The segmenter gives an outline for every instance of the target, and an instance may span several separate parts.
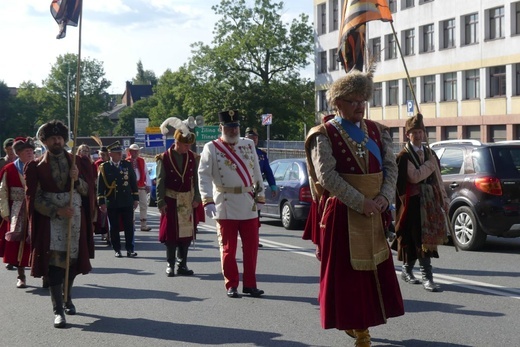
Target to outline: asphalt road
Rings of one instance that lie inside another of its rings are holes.
[[[321,329],[319,321],[319,307],[316,300],[318,288],[318,263],[314,256],[314,246],[301,239],[301,230],[290,231],[283,229],[278,221],[262,219],[261,242],[264,246],[259,251],[257,285],[267,293],[260,299],[245,295],[238,299],[227,298],[222,277],[215,231],[212,223],[200,225],[197,242],[190,248],[188,265],[196,274],[191,277],[166,277],[165,248],[157,241],[158,211],[151,207],[149,221],[153,228],[151,232],[136,232],[137,258],[114,258],[112,251],[96,236],[96,258],[91,261],[94,268],[91,274],[78,277],[72,293],[78,314],[67,318],[67,328],[54,329],[52,309],[48,291],[41,288],[41,280],[29,277],[27,289],[16,289],[16,272],[0,268],[0,305],[3,319],[0,330],[0,346],[248,346],[353,346],[353,340],[340,331]],[[411,285],[400,282],[405,304],[406,315],[392,319],[385,325],[371,328],[373,346],[517,346],[520,294],[518,264],[520,249],[520,240],[491,239],[483,252],[457,252],[450,246],[441,246],[441,258],[433,260],[435,280],[442,285],[443,291],[439,293],[428,293],[419,285]]]

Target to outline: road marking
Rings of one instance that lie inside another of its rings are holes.
[[[510,298],[520,300],[520,289],[515,289],[483,282],[465,279],[436,273],[435,278],[436,282],[443,284],[447,284],[469,289],[476,291]],[[300,247],[260,238],[260,242],[265,246],[270,246],[277,249],[315,258],[315,251]],[[213,231],[216,231],[216,227],[202,223],[204,227]],[[400,269],[396,271],[396,275],[399,277],[401,273]]]

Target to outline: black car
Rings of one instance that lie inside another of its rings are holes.
[[[434,150],[440,159],[440,166],[443,182],[450,201],[449,215],[453,229],[453,240],[462,250],[478,250],[483,247],[488,235],[510,238],[520,236],[520,142],[507,142],[483,143],[473,140],[452,140],[433,143],[430,147]]]
[[[304,226],[308,216],[312,199],[310,190],[306,163],[304,158],[292,158],[290,159],[278,159],[270,163],[276,182],[278,189],[277,195],[273,198],[271,189],[264,179],[264,184],[266,203],[261,212],[262,217],[281,219],[283,226],[287,229],[294,229]]]

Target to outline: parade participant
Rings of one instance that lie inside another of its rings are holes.
[[[320,222],[313,225],[320,229],[312,232],[320,235],[315,239],[317,243],[317,256],[320,261],[320,285],[319,298],[322,328],[327,329],[334,328],[346,331],[348,335],[356,338],[356,346],[370,346],[369,327],[386,323],[387,318],[404,315],[403,303],[393,264],[392,255],[385,237],[384,229],[390,204],[394,199],[397,168],[392,148],[392,141],[387,128],[378,123],[364,119],[366,101],[371,97],[373,83],[372,72],[364,73],[354,70],[335,81],[327,92],[328,104],[336,110],[336,118],[311,129],[305,143],[306,155],[312,194],[319,203],[314,216]]]
[[[99,158],[94,162],[95,168],[96,166],[96,171],[99,171],[99,167],[102,163],[110,160],[110,156],[109,156],[107,147],[102,145],[98,151]]]
[[[84,157],[86,157],[92,164],[93,162],[91,155],[90,147],[88,145],[84,144],[83,144],[79,146],[78,146],[76,154],[79,156]]]
[[[16,158],[16,154],[12,146],[13,146],[14,140],[13,138],[9,138],[4,141],[3,146],[4,151],[6,152],[6,156],[4,157],[0,157],[0,169],[4,167],[7,164],[14,161]]]
[[[246,138],[253,140],[258,158],[261,172],[263,177],[266,179],[271,190],[271,196],[274,197],[276,196],[278,189],[272,170],[270,166],[268,157],[266,152],[258,147],[258,142],[259,136],[256,128],[248,127],[245,132]]]
[[[134,250],[134,210],[138,207],[139,198],[136,177],[132,166],[128,161],[122,160],[122,149],[118,140],[107,147],[111,160],[100,165],[100,170],[97,183],[97,196],[100,212],[107,213],[110,224],[110,239],[117,258],[121,258],[120,227],[121,221],[123,224],[125,242],[125,246],[127,257],[136,257],[137,253]]]
[[[5,236],[5,250],[3,256],[3,262],[17,268],[18,274],[16,286],[19,288],[26,288],[26,282],[25,269],[29,264],[30,246],[27,229],[27,212],[25,200],[25,180],[23,176],[23,171],[24,165],[34,159],[34,152],[35,146],[32,138],[17,137],[13,145],[13,149],[18,157],[15,161],[6,165],[3,169],[3,173],[0,185],[0,214],[6,224],[8,230]]]
[[[96,220],[94,223],[94,230],[95,234],[101,234],[102,240],[106,242],[107,246],[111,246],[110,236],[109,229],[109,223],[107,213],[100,210],[96,198],[96,211],[97,213]],[[98,151],[99,158],[93,163],[96,178],[99,173],[99,167],[102,163],[110,160],[107,147],[102,145],[101,140],[96,136],[92,136],[100,146],[100,148]]]
[[[431,257],[439,258],[437,246],[446,242],[447,232],[444,211],[448,211],[450,201],[440,179],[439,163],[435,153],[422,144],[426,135],[422,113],[406,120],[405,130],[408,141],[397,157],[399,172],[397,183],[396,214],[396,228],[398,259],[403,261],[401,278],[412,285],[421,283],[413,274],[413,267],[418,259],[422,278],[423,289],[432,292],[440,291],[440,286],[433,281]]]
[[[195,134],[189,131],[187,127],[175,130],[174,136],[175,142],[168,150],[156,157],[157,161],[156,177],[157,183],[157,206],[160,212],[159,241],[165,244],[167,261],[166,275],[172,278],[175,274],[175,264],[177,264],[177,275],[191,276],[195,273],[187,267],[187,259],[189,246],[195,235],[196,223],[195,212],[201,201],[198,183],[197,167],[198,155],[190,150],[191,145],[195,142]]]
[[[74,167],[72,155],[65,150],[65,144],[69,138],[69,130],[61,121],[53,120],[43,125],[38,132],[38,138],[46,147],[45,154],[40,158],[25,165],[26,194],[29,210],[29,224],[31,239],[31,275],[35,277],[47,276],[54,314],[54,326],[59,329],[66,326],[65,313],[71,315],[76,313],[71,294],[74,280],[77,274],[88,274],[91,270],[90,258],[94,257],[93,233],[91,220],[94,207],[94,192],[95,182],[91,164],[87,159],[76,156]],[[64,298],[64,280],[67,267],[69,268],[67,290],[68,296]]]
[[[149,231],[152,229],[147,224],[147,211],[148,207],[147,196],[150,191],[151,186],[151,182],[146,164],[144,159],[140,157],[140,147],[136,144],[131,144],[127,151],[128,156],[127,156],[126,160],[131,163],[132,166],[136,175],[137,183],[139,194],[139,203],[140,225],[140,231]]]
[[[238,298],[239,273],[236,259],[237,241],[239,234],[242,241],[243,257],[243,292],[255,297],[261,296],[265,292],[257,288],[256,275],[256,268],[259,239],[259,233],[258,212],[265,202],[262,177],[253,141],[240,137],[238,111],[231,110],[218,113],[221,136],[216,140],[206,143],[201,154],[199,169],[199,186],[203,204],[207,216],[216,219],[221,258],[222,270],[228,297]]]

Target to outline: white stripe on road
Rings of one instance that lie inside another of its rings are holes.
[[[478,281],[471,280],[435,273],[435,281],[442,284],[448,284],[481,292],[510,298],[520,300],[520,289],[516,289]],[[304,248],[278,242],[260,238],[260,242],[265,246],[270,246],[277,249],[315,258],[314,250],[310,251],[308,248]],[[206,229],[210,229],[216,232],[216,227],[202,223]],[[396,269],[396,274],[400,276],[401,271]]]

